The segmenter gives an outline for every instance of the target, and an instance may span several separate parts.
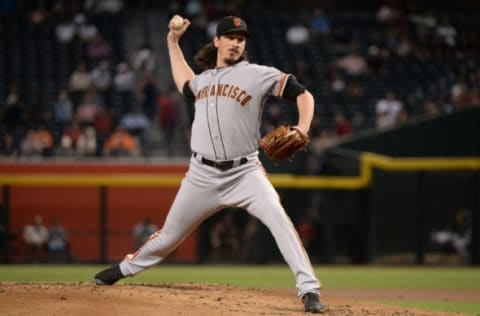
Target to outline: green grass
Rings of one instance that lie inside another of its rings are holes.
[[[315,270],[317,275],[326,289],[395,289],[448,289],[454,291],[458,289],[475,289],[480,290],[480,268],[460,267],[394,267],[372,266],[316,266]],[[160,265],[150,269],[139,275],[120,282],[139,283],[174,283],[178,282],[217,283],[246,287],[267,288],[295,288],[293,275],[286,265],[235,266],[230,265]],[[67,282],[90,281],[97,272],[106,267],[106,265],[0,265],[0,281],[39,282]],[[456,302],[395,301],[381,302],[395,305],[422,308],[432,310],[450,311],[475,314],[480,310],[480,298],[478,303]]]
[[[479,315],[480,307],[480,302],[453,302],[431,301],[381,301],[381,303],[397,306],[410,307],[418,308],[426,310],[433,310],[447,312],[463,313],[468,314]]]
[[[367,266],[317,266],[315,270],[318,277],[326,288],[407,288],[426,289],[430,288],[441,289],[480,289],[480,268],[424,267],[389,267]],[[128,278],[126,282],[150,282],[154,283],[163,282],[188,282],[219,283],[250,287],[264,287],[269,288],[294,286],[294,280],[293,275],[286,265],[237,266],[233,265],[162,265],[152,268],[133,278]],[[100,270],[106,267],[106,265],[0,265],[0,281],[26,281],[65,282],[88,281]]]
[[[443,289],[480,289],[480,268],[458,267],[388,267],[370,266],[362,267],[348,266],[346,267],[317,267],[316,270],[317,275],[326,286],[334,288],[370,288],[374,289],[383,288],[405,288],[426,289],[430,288]]]

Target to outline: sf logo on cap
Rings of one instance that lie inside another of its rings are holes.
[[[241,19],[237,17],[233,17],[233,23],[236,27],[240,27],[241,25]]]

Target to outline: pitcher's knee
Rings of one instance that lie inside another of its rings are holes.
[[[160,254],[164,255],[173,251],[181,241],[180,238],[171,235],[166,233],[163,233],[147,241],[143,248],[147,248],[149,252],[156,255],[160,253]]]

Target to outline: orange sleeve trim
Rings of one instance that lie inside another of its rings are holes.
[[[287,81],[288,75],[286,74],[282,74],[282,79],[281,77],[279,89],[277,96],[280,97],[282,96],[283,92],[284,89]]]

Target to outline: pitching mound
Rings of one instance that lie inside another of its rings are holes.
[[[91,283],[24,283],[0,282],[0,307],[2,315],[49,315],[77,316],[82,315],[194,315],[198,316],[227,315],[303,315],[302,305],[295,295],[293,290],[278,290],[248,289],[222,285],[194,284],[132,284],[122,283],[111,286],[96,286]],[[323,299],[330,309],[325,315],[406,315],[411,316],[456,315],[460,314],[433,312],[376,304],[367,302],[369,295],[379,300],[378,295],[386,291],[378,291],[377,296],[371,291],[341,291],[337,290],[330,293],[324,293]],[[385,299],[398,299],[395,293],[387,291]],[[408,294],[402,291],[402,295],[408,299]],[[418,297],[418,293],[411,294]],[[442,295],[441,292],[433,295]]]

